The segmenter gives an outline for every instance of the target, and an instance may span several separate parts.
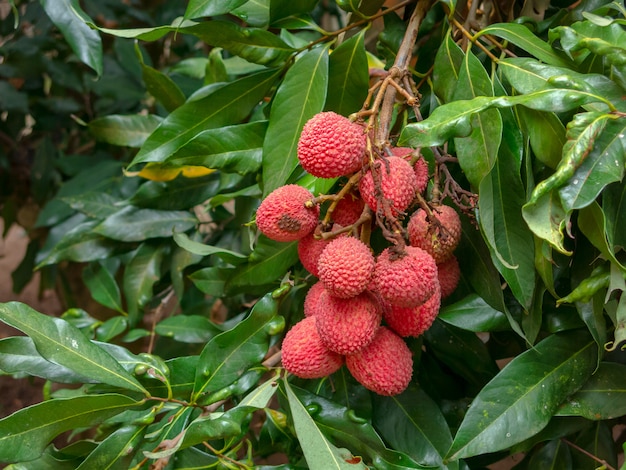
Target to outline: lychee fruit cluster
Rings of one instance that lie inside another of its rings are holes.
[[[420,336],[432,325],[439,311],[441,300],[453,292],[460,279],[459,264],[452,253],[459,242],[461,232],[459,215],[449,206],[426,203],[423,196],[430,182],[428,164],[414,149],[394,147],[373,151],[366,126],[332,112],[322,112],[310,119],[303,128],[297,149],[299,161],[304,170],[319,178],[339,178],[339,191],[333,195],[314,195],[303,187],[291,184],[276,189],[263,200],[257,211],[256,222],[259,232],[276,241],[298,241],[298,253],[302,266],[318,280],[309,290],[304,301],[304,318],[289,330],[282,343],[282,364],[287,371],[301,378],[320,378],[331,374],[344,365],[364,387],[381,395],[396,395],[405,390],[413,375],[413,355],[403,338]],[[370,242],[372,232],[379,229],[389,245],[373,249]]]

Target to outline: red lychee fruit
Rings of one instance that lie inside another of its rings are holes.
[[[460,267],[456,256],[452,255],[447,260],[437,265],[439,282],[441,287],[441,295],[442,299],[447,297],[453,293],[457,287],[460,280],[461,274]]]
[[[353,377],[366,388],[380,395],[389,396],[397,395],[405,390],[408,386],[412,377],[413,367],[412,353],[403,340],[388,328],[381,326],[370,344],[357,353],[346,357],[346,364]]]
[[[319,277],[318,266],[319,257],[324,249],[331,240],[327,239],[317,238],[315,232],[307,235],[300,239],[297,246],[299,258],[304,268],[316,277]]]
[[[301,165],[309,174],[322,178],[332,178],[350,174],[359,170],[364,162],[366,143],[366,135],[363,127],[336,113],[330,111],[315,114],[304,126],[298,142],[297,153]]]
[[[318,281],[310,288],[305,297],[303,304],[303,312],[305,317],[313,316],[318,313],[318,307],[320,304],[320,298],[326,290],[322,282]]]
[[[325,346],[332,351],[344,355],[354,354],[370,343],[379,327],[382,319],[380,305],[376,298],[368,292],[364,292],[354,297],[347,299],[338,298],[325,291],[320,296],[316,317],[318,333]]]
[[[342,298],[354,297],[365,290],[370,281],[374,268],[375,261],[369,247],[358,239],[353,237],[340,237],[331,241],[325,248],[320,256],[318,264],[319,278],[326,288],[332,295]]]
[[[294,325],[286,334],[282,344],[282,364],[287,371],[301,378],[309,379],[325,377],[337,371],[344,364],[344,357],[327,349],[322,342],[317,331],[315,317],[307,317]]]
[[[433,215],[439,223],[428,221],[427,214],[423,209],[418,209],[411,217],[407,226],[407,231],[410,244],[421,248],[431,254],[437,263],[441,263],[450,257],[460,242],[461,234],[461,222],[458,214],[452,207],[445,205],[439,205],[432,208]]]
[[[383,250],[377,258],[371,285],[374,291],[380,295],[384,301],[402,307],[415,307],[420,305],[430,298],[438,287],[437,267],[433,258],[425,251],[417,247],[407,246],[404,253],[398,253],[394,247],[389,247]]]
[[[319,206],[308,207],[304,204],[313,199],[313,195],[306,189],[294,184],[280,187],[271,192],[261,203],[256,213],[256,223],[259,230],[270,239],[282,242],[294,241],[302,238],[312,232],[318,224],[319,212]]]
[[[417,183],[416,188],[418,193],[423,193],[428,184],[429,174],[428,176],[429,169],[426,160],[420,156],[413,165]],[[393,155],[407,159],[409,162],[412,158],[413,149],[409,147],[392,147],[391,151]]]
[[[407,209],[415,197],[417,188],[417,180],[413,169],[409,163],[402,157],[391,156],[377,161],[378,171],[380,178],[380,188],[382,191],[382,197],[388,201],[390,205],[392,215],[396,216]],[[377,193],[371,169],[364,174],[359,183],[359,190],[363,199],[370,208],[375,212],[378,207]]]
[[[440,289],[436,289],[432,296],[423,304],[413,308],[400,307],[389,304],[383,305],[383,316],[388,326],[399,335],[403,337],[411,336],[417,337],[423,334],[433,323],[439,311],[441,298]]]
[[[332,214],[332,218],[334,222],[344,227],[354,224],[360,217],[363,211],[365,204],[361,198],[357,197],[350,193],[345,196],[340,200],[338,202]]]

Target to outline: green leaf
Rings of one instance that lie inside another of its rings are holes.
[[[245,174],[255,172],[261,167],[263,143],[268,123],[267,121],[255,121],[255,122],[222,127],[217,129],[211,129],[200,132],[175,152],[164,160],[167,166],[197,165],[220,170]]]
[[[92,21],[85,13],[77,0],[39,0],[46,13],[63,34],[66,40],[72,49],[80,59],[84,63],[90,67],[100,76],[103,69],[103,56],[101,39],[97,31],[91,29],[86,23]]]
[[[618,247],[626,248],[626,213],[623,209],[626,205],[626,185],[615,183],[608,186],[603,193],[602,200],[602,207],[605,217],[605,231],[610,250],[613,254],[618,251]]]
[[[328,47],[317,47],[300,56],[286,74],[274,97],[270,113],[269,123],[263,148],[263,191],[264,197],[275,189],[285,184],[297,166],[297,144],[304,124],[312,117],[323,110],[326,98],[328,79]]]
[[[173,232],[182,232],[196,225],[199,221],[188,211],[164,211],[149,209],[142,209],[128,205],[93,228],[93,233],[112,239],[126,242],[141,241],[152,238],[163,237],[170,237]]]
[[[126,389],[146,393],[144,387],[121,367],[119,363],[103,350],[88,340],[80,330],[62,319],[49,317],[38,312],[26,305],[18,302],[0,303],[0,319],[7,324],[21,331],[31,337],[42,357],[50,361],[66,367],[77,373],[97,381]]]
[[[360,459],[353,457],[351,453],[345,449],[339,449],[329,442],[314,421],[305,407],[292,390],[287,380],[283,380],[282,383],[286,392],[297,438],[301,445],[304,456],[309,467],[312,470],[348,469],[367,468]]]
[[[566,58],[559,55],[555,49],[532,33],[526,26],[516,23],[498,23],[489,26],[480,30],[473,38],[477,38],[485,34],[493,35],[506,40],[519,47],[547,64],[564,67],[572,67],[574,64]]]
[[[364,44],[365,29],[335,48],[329,58],[328,87],[325,110],[329,110],[345,116],[360,110],[367,96],[367,91],[369,87],[369,78],[367,56]]]
[[[100,263],[90,263],[83,270],[83,279],[92,296],[96,301],[105,306],[121,313],[125,313],[122,304],[120,290],[112,273],[108,270]]]
[[[277,72],[273,70],[268,70],[248,76],[227,84],[214,84],[203,88],[190,97],[185,104],[181,106],[168,115],[159,126],[148,138],[129,166],[130,167],[142,162],[162,162],[166,160],[201,132],[207,129],[214,129],[239,122],[250,114],[252,110],[263,98],[275,80]]]
[[[247,2],[247,0],[190,0],[187,6],[184,17],[187,18],[197,18],[222,15],[228,13]]]
[[[267,294],[254,305],[249,316],[232,329],[215,337],[206,345],[201,354],[197,370],[193,396],[193,401],[204,403],[206,396],[219,390],[231,384],[246,372],[248,368],[259,364],[267,352],[269,345],[270,336],[278,332],[274,331],[282,321],[282,317],[277,316],[277,302],[272,298],[271,294]]]
[[[177,245],[195,254],[205,256],[215,255],[226,262],[233,264],[239,264],[248,258],[248,256],[226,249],[209,245],[191,240],[186,234],[177,232],[172,236]]]
[[[157,244],[153,242],[144,242],[138,248],[126,266],[123,278],[123,291],[126,298],[128,311],[130,318],[131,324],[135,324],[140,309],[146,305],[153,297],[153,286],[161,278],[161,264],[164,254],[165,246],[161,244]]]
[[[120,209],[120,200],[115,198],[106,192],[98,191],[91,191],[79,195],[62,197],[61,200],[70,206],[71,208],[84,214],[91,218],[98,219],[103,219],[119,211]]]
[[[219,328],[207,318],[199,315],[177,315],[167,318],[156,325],[155,330],[157,334],[185,343],[205,343],[224,331]]]
[[[142,77],[148,91],[155,99],[161,103],[168,112],[172,112],[184,103],[186,99],[185,95],[175,82],[167,75],[145,64],[143,59],[143,55],[139,47],[138,42],[135,45],[135,51],[141,65]]]
[[[522,215],[528,226],[535,235],[539,238],[547,241],[555,248],[562,253],[567,254],[572,254],[565,248],[564,241],[564,231],[569,219],[563,208],[557,193],[549,192],[540,197],[535,203],[524,205],[522,209]]]
[[[498,331],[507,329],[509,324],[505,314],[495,309],[485,302],[485,300],[475,294],[470,294],[461,300],[453,304],[442,307],[438,315],[439,319],[447,323],[468,331],[479,332],[483,332]]]
[[[566,470],[572,469],[572,458],[570,449],[566,443],[559,439],[549,441],[549,442],[532,452],[529,459],[527,468],[532,469]]]
[[[150,134],[156,129],[163,119],[160,117],[152,114],[146,115],[110,115],[97,118],[89,122],[88,127],[90,132],[96,140],[119,146],[126,146],[136,148],[141,147]]]
[[[602,208],[598,203],[594,202],[578,212],[578,225],[581,231],[587,238],[602,254],[605,258],[611,261],[621,268],[626,273],[626,266],[620,262],[616,256],[615,247],[610,244],[607,237],[608,233],[608,219],[605,215]]]
[[[455,43],[450,33],[448,33],[437,51],[433,68],[433,88],[437,96],[441,98],[445,104],[453,100],[453,95],[456,91],[461,67],[465,60],[465,54],[461,48]]]
[[[596,367],[597,347],[587,334],[580,331],[553,335],[538,343],[535,348],[517,356],[488,384],[479,393],[468,410],[458,430],[451,448],[448,453],[448,458],[453,460],[496,451],[507,448],[532,436],[541,430],[548,422],[563,400],[578,389],[588,378]]]
[[[125,314],[109,318],[97,327],[96,334],[96,338],[100,341],[110,341],[117,336],[124,332],[128,327],[128,321]]]
[[[157,209],[161,211],[171,211],[192,209],[195,206],[201,204],[213,196],[218,190],[220,184],[218,175],[213,173],[203,176],[190,178],[180,175],[169,181],[147,181],[141,185],[127,201],[131,205],[143,208],[153,209]],[[170,171],[168,168],[163,171]]]
[[[77,468],[77,470],[88,470],[92,469],[107,470],[131,468],[129,467],[144,437],[146,430],[145,426],[137,426],[132,424],[128,424],[118,429],[117,429],[103,440],[94,451],[89,454]]]
[[[205,294],[217,297],[220,297],[224,295],[225,291],[224,287],[233,270],[215,267],[209,267],[207,268],[200,269],[190,274],[189,278],[198,289]]]
[[[554,113],[536,111],[525,107],[518,107],[516,111],[526,134],[528,135],[534,156],[541,162],[553,169],[556,168],[562,156],[562,150],[566,142],[565,131],[565,127],[559,119]]]

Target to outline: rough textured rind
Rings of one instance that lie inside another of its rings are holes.
[[[315,237],[315,233],[313,232],[300,239],[297,246],[299,258],[304,268],[316,277],[319,277],[318,266],[319,257],[330,241]]]
[[[332,296],[326,291],[320,295],[316,316],[318,333],[325,346],[332,351],[344,355],[355,354],[372,341],[380,325],[381,319],[381,311],[379,302],[370,294],[365,292],[355,297],[344,299]]]
[[[428,165],[424,158],[420,157],[414,163],[413,167],[416,177],[416,184],[417,192],[422,193],[425,191],[428,183]],[[414,149],[407,147],[392,147],[391,151],[394,156],[402,157],[409,161],[412,159],[412,153]]]
[[[325,377],[337,371],[344,364],[344,357],[327,349],[322,342],[317,331],[315,317],[307,317],[294,325],[286,334],[282,344],[282,364],[287,371],[301,378],[309,379]]]
[[[438,271],[434,259],[425,251],[416,247],[406,246],[406,255],[398,257],[391,247],[383,250],[377,258],[371,285],[374,291],[386,301],[394,305],[405,307],[415,307],[422,304],[429,299],[438,287]]]
[[[318,307],[320,304],[319,300],[322,294],[326,292],[324,285],[318,281],[310,288],[305,297],[303,304],[303,312],[306,317],[312,316],[318,314]]]
[[[362,214],[365,204],[363,200],[351,194],[348,194],[338,202],[332,214],[332,220],[336,223],[344,227],[351,225],[357,221]]]
[[[441,296],[440,289],[436,289],[434,294],[423,304],[412,308],[400,307],[389,304],[383,305],[383,317],[390,328],[399,335],[403,337],[413,336],[417,337],[423,334],[433,323],[439,311],[441,303]]]
[[[391,156],[383,160],[378,161],[381,184],[382,196],[390,202],[392,215],[396,216],[407,209],[415,197],[417,188],[417,181],[414,170],[408,162],[402,157]],[[359,190],[362,197],[368,206],[375,212],[378,207],[374,178],[370,169],[368,170],[359,182]]]
[[[439,282],[441,287],[441,295],[442,299],[451,295],[456,289],[460,280],[461,274],[459,263],[457,258],[453,255],[445,261],[437,265]]]
[[[332,178],[350,174],[360,170],[364,160],[366,144],[366,136],[363,127],[338,114],[329,111],[316,114],[304,125],[298,144],[297,153],[301,166],[312,175],[323,178]]]
[[[441,263],[449,258],[458,245],[461,237],[461,224],[459,216],[455,210],[451,207],[446,205],[440,205],[432,208],[433,214],[441,225],[428,223],[426,212],[422,209],[418,209],[411,217],[407,226],[407,230],[409,241],[412,246],[420,247],[431,254],[437,263]]]
[[[339,237],[330,242],[323,251],[318,261],[319,278],[329,292],[338,297],[345,298],[353,297],[364,291],[369,283],[373,272],[375,261],[369,247],[355,237]]]
[[[346,364],[353,377],[366,388],[380,395],[389,396],[397,395],[405,390],[411,381],[413,366],[412,352],[401,338],[386,327],[380,327],[373,341],[358,353],[346,357]]]
[[[313,195],[306,189],[300,186],[292,184],[280,187],[273,191],[261,202],[256,215],[256,223],[259,230],[269,238],[276,241],[285,242],[298,240],[311,233],[318,224],[319,212],[319,207],[316,205],[310,208],[306,207],[305,203],[313,199]]]

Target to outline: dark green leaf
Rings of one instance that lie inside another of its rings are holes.
[[[219,183],[216,173],[203,176],[190,178],[181,175],[170,181],[148,181],[142,184],[138,189],[127,201],[134,206],[145,208],[156,209],[163,211],[186,210],[204,202],[214,195],[218,191]],[[163,171],[170,171],[166,169]]]
[[[586,333],[576,331],[551,336],[537,344],[534,349],[527,351],[516,357],[488,384],[481,390],[472,403],[456,435],[451,448],[448,453],[448,458],[455,459],[492,452],[507,448],[539,432],[548,422],[562,401],[581,386],[588,378],[596,367],[597,349],[595,342],[590,339]]]
[[[477,332],[497,331],[507,329],[509,324],[505,314],[495,309],[486,303],[484,299],[475,294],[470,294],[461,300],[453,304],[444,306],[440,311],[438,318],[445,322],[465,330]]]
[[[197,255],[206,256],[214,255],[231,264],[241,264],[242,260],[247,260],[248,256],[226,249],[209,245],[191,240],[186,234],[176,232],[173,236],[175,242],[181,247]]]
[[[609,219],[605,216],[603,211],[598,203],[594,202],[578,212],[578,224],[581,231],[587,238],[602,254],[606,259],[610,260],[622,269],[626,271],[626,267],[616,258],[615,247],[610,245],[607,236]]]
[[[96,333],[96,338],[100,341],[109,341],[122,333],[128,328],[128,321],[125,315],[120,315],[108,319],[98,326]]]
[[[448,34],[438,49],[433,68],[433,87],[436,94],[446,103],[452,101],[452,97],[456,90],[461,67],[464,62],[464,51],[455,43],[450,34]]]
[[[110,115],[94,119],[87,125],[90,132],[96,139],[113,145],[133,147],[137,148],[141,147],[150,134],[155,130],[162,121],[161,117],[154,115]]]
[[[119,211],[121,207],[117,204],[122,202],[107,193],[99,191],[92,191],[78,195],[62,197],[61,200],[77,211],[81,212],[91,218],[98,219],[103,219]]]
[[[297,166],[297,144],[304,124],[314,115],[322,111],[326,98],[328,79],[328,47],[317,47],[303,54],[288,71],[277,91],[272,104],[269,123],[263,148],[263,190],[265,196],[275,189],[285,184]]]
[[[190,0],[185,11],[185,18],[191,19],[192,18],[196,18],[223,15],[244,4],[248,0]]]
[[[568,470],[572,468],[572,459],[570,449],[562,440],[558,439],[549,442],[544,445],[531,454],[528,464],[528,469],[561,470]]]
[[[6,462],[26,461],[35,459],[43,452],[46,446],[53,438],[66,431],[78,429],[97,424],[127,409],[142,404],[126,396],[114,394],[101,394],[103,395],[85,396],[66,399],[52,399],[18,411],[0,421],[0,461]]]
[[[123,369],[118,362],[103,350],[88,340],[80,330],[62,319],[49,317],[38,312],[26,305],[18,302],[0,303],[0,319],[7,324],[16,328],[32,338],[38,351],[45,359],[66,367],[77,373],[97,381],[135,391],[146,392],[142,385]]]
[[[180,342],[189,343],[206,343],[218,334],[224,332],[206,318],[198,315],[177,315],[165,319],[157,324],[155,330],[157,334],[168,337]]]
[[[233,272],[232,269],[227,269],[215,267],[208,267],[196,271],[189,275],[189,278],[198,289],[205,294],[217,297],[223,296],[225,292],[224,288],[227,281]]]
[[[165,249],[164,245],[159,245],[154,243],[146,242],[140,245],[126,266],[123,278],[123,290],[126,298],[128,311],[130,318],[131,324],[135,323],[138,314],[141,308],[147,304],[153,297],[153,286],[161,278],[161,264]]]
[[[562,149],[566,142],[565,133],[565,127],[554,113],[536,111],[525,107],[518,107],[517,112],[525,131],[528,135],[531,147],[536,158],[541,162],[552,168],[556,168],[562,156]]]
[[[128,424],[116,430],[102,441],[94,451],[92,451],[76,470],[89,470],[93,469],[106,470],[130,468],[130,465],[144,436],[146,429],[144,426],[137,426],[132,424]]]
[[[93,298],[98,302],[107,307],[124,314],[122,306],[121,296],[119,288],[113,274],[106,269],[101,263],[91,263],[84,268],[83,273],[83,279]]]
[[[616,252],[618,247],[626,248],[626,211],[622,208],[626,207],[626,185],[615,183],[608,186],[603,193],[602,204],[602,208],[605,215],[606,227],[606,235],[611,252]]]
[[[168,112],[173,112],[175,109],[184,104],[186,98],[184,94],[175,82],[167,75],[145,64],[140,51],[137,46],[137,54],[141,62],[142,76],[147,90],[157,101],[161,103]]]

